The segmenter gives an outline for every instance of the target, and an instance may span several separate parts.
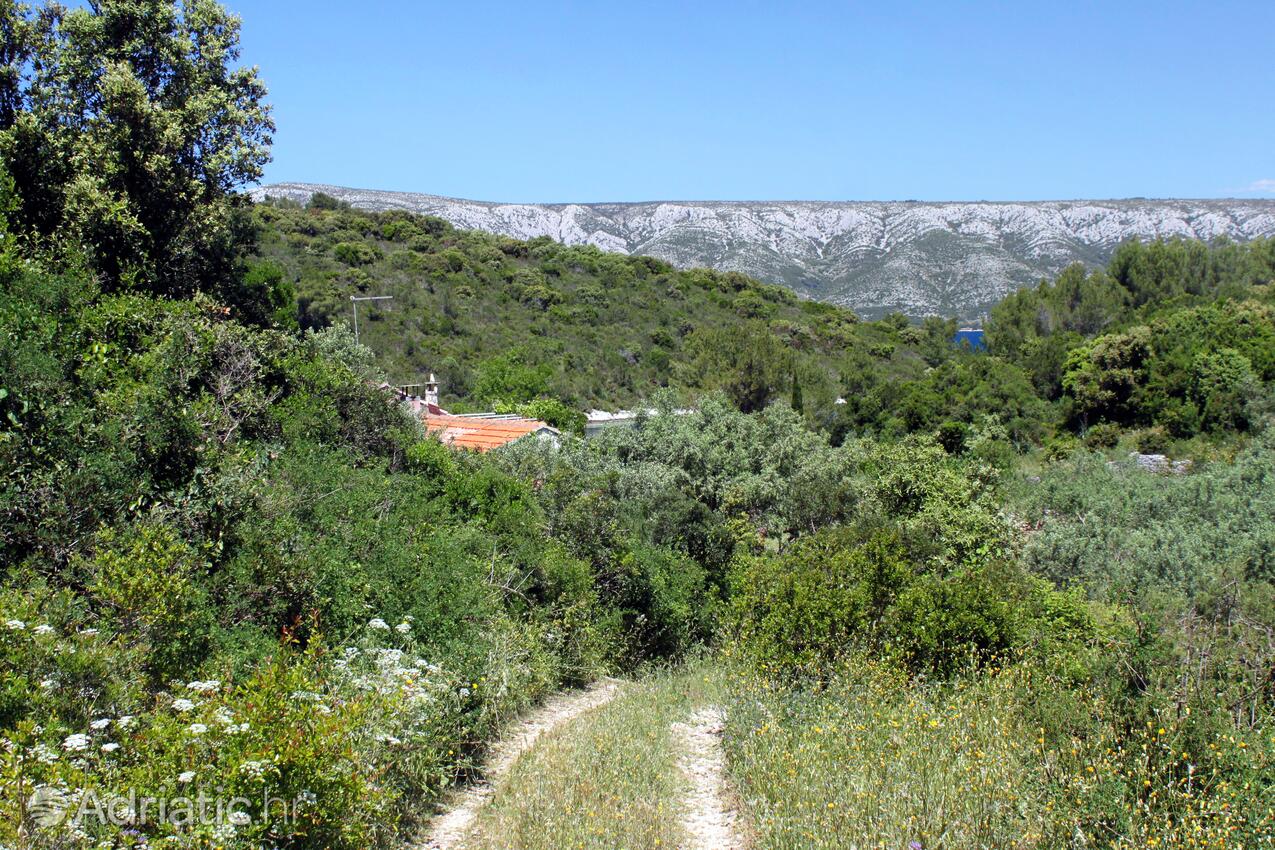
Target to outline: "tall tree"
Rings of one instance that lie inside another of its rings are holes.
[[[764,323],[753,321],[741,326],[714,328],[699,328],[688,335],[685,345],[688,362],[682,365],[680,379],[688,386],[698,389],[723,391],[740,410],[747,413],[761,410],[783,389],[794,366],[794,356],[781,341],[773,335]]]
[[[213,0],[91,0],[85,8],[68,9],[52,1],[37,10],[13,0],[0,0],[0,30],[6,41],[0,52],[0,154],[14,180],[17,202],[12,225],[31,248],[52,251],[81,250],[106,289],[135,288],[160,294],[187,295],[196,290],[232,293],[242,272],[235,261],[238,247],[247,237],[246,217],[236,213],[244,201],[236,189],[261,177],[274,127],[257,69],[238,66],[240,21]]]

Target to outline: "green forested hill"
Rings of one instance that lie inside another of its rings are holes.
[[[933,319],[913,326],[900,314],[869,322],[840,307],[798,299],[790,292],[735,273],[675,269],[660,260],[568,246],[544,238],[528,241],[454,228],[439,218],[398,211],[360,212],[320,193],[307,207],[279,200],[254,207],[259,243],[246,280],[271,292],[294,289],[296,321],[305,329],[352,321],[350,296],[391,295],[392,306],[361,305],[359,330],[389,381],[419,383],[432,371],[443,381],[443,402],[456,409],[513,408],[535,401],[535,414],[563,425],[582,408],[631,406],[670,386],[688,403],[720,389],[744,412],[758,411],[774,400],[795,403],[810,424],[840,439],[847,433],[897,435],[947,428],[952,435],[987,426],[992,416],[1019,449],[1038,443],[1064,423],[1081,434],[1102,423],[1104,442],[1115,427],[1164,427],[1176,439],[1203,431],[1243,430],[1259,411],[1242,409],[1275,374],[1262,353],[1272,331],[1267,284],[1273,276],[1272,243],[1131,242],[1120,247],[1107,270],[1069,269],[1052,282],[1012,295],[994,310],[988,327],[989,357],[951,345],[955,322]]]
[[[808,404],[828,406],[840,391],[841,375],[855,354],[886,362],[893,355],[901,323],[862,323],[848,310],[796,298],[791,292],[736,274],[700,269],[680,271],[657,259],[605,253],[591,247],[568,247],[545,238],[527,241],[456,229],[438,218],[401,213],[369,213],[342,208],[321,197],[317,206],[258,205],[261,257],[295,285],[303,327],[352,320],[350,295],[393,295],[389,309],[360,305],[360,339],[375,351],[390,379],[410,384],[432,371],[443,381],[445,402],[485,404],[549,394],[577,407],[629,405],[666,385],[692,390],[727,388],[747,409],[791,392],[794,373]],[[927,365],[917,356],[903,356],[891,368],[901,376],[918,374]],[[941,322],[934,327],[936,344],[951,335]]]

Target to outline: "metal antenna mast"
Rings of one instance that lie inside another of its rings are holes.
[[[359,343],[359,335],[357,307],[359,302],[378,301],[385,301],[392,300],[394,296],[350,296],[353,311],[354,323],[354,330],[356,345]]]

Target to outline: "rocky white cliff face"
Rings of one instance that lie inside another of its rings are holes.
[[[786,285],[806,296],[844,304],[869,317],[895,310],[914,316],[938,314],[975,318],[1009,292],[1055,273],[1074,261],[1100,265],[1122,240],[1182,237],[1210,240],[1222,236],[1241,241],[1275,234],[1275,200],[1141,200],[993,203],[845,202],[658,202],[602,204],[506,204],[461,200],[422,194],[352,189],[317,184],[281,183],[254,189],[254,197],[272,196],[304,202],[318,190],[370,211],[400,209],[439,216],[462,228],[477,229],[524,239],[547,236],[568,244],[591,244],[608,251],[656,256],[681,267],[702,266],[743,272],[765,281]]]

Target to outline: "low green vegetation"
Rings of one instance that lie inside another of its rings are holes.
[[[1016,662],[939,683],[911,681],[896,667],[852,657],[833,668],[817,688],[742,672],[733,683],[726,748],[744,799],[749,800],[759,848],[884,847],[1176,847],[1265,846],[1275,825],[1269,807],[1275,750],[1268,733],[1246,727],[1200,741],[1187,714],[1167,700],[1146,724],[1131,725],[1123,712],[1091,689],[1036,665]]]
[[[1019,481],[1011,497],[1014,511],[1035,530],[1027,538],[1023,557],[1034,570],[1056,582],[1085,588],[1094,597],[1116,600],[1149,593],[1171,593],[1193,598],[1208,594],[1210,586],[1225,585],[1233,580],[1267,582],[1275,580],[1275,519],[1275,445],[1266,433],[1230,457],[1223,456],[1188,475],[1169,477],[1141,474],[1126,462],[1109,463],[1101,453],[1083,453],[1046,469],[1038,481]]]
[[[880,846],[968,847],[985,846],[1262,846],[1275,831],[1270,643],[1275,597],[1271,581],[1270,436],[1264,435],[1241,453],[1181,476],[1157,474],[1083,454],[998,492],[997,500],[1016,517],[1002,525],[1019,554],[1009,562],[979,552],[967,574],[910,556],[896,538],[855,537],[846,530],[812,536],[777,559],[754,561],[735,595],[737,642],[729,708],[728,754],[746,799],[753,800],[759,847]],[[932,586],[973,580],[979,592],[948,592],[934,605]],[[930,530],[939,547],[959,524],[949,522]]]
[[[814,690],[742,673],[734,682],[728,709],[728,754],[744,798],[750,800],[760,848],[904,847],[999,847],[1064,846],[1071,840],[1065,815],[1053,811],[1055,801],[1035,729],[1021,701],[1036,685],[1012,673],[998,672],[940,687],[914,685],[896,668],[864,660],[846,660],[836,667],[827,683]]]

